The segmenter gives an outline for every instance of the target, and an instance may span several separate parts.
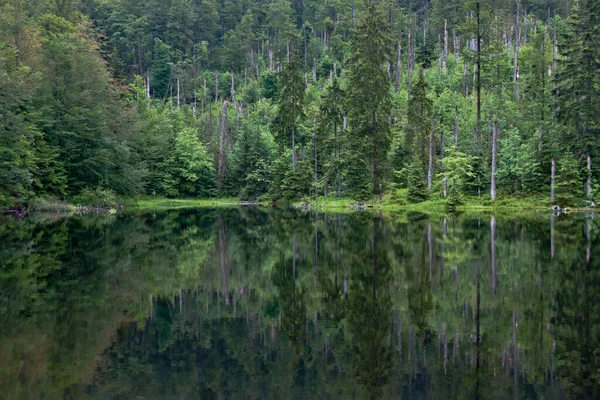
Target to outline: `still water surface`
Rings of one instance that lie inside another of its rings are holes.
[[[22,221],[0,218],[0,399],[336,399],[340,398],[427,399],[481,398],[550,399],[600,398],[600,223],[590,215],[553,216],[542,214],[501,217],[482,214],[453,217],[434,217],[413,213],[382,216],[376,213],[318,214],[248,208],[207,209],[48,220],[35,217]]]

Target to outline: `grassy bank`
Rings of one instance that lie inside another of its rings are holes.
[[[232,198],[204,199],[173,199],[149,197],[140,197],[128,200],[124,203],[125,209],[152,210],[179,209],[184,208],[220,207],[235,207],[246,203],[240,202],[240,199]]]

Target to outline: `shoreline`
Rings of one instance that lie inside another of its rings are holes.
[[[544,212],[560,214],[579,213],[600,213],[600,208],[567,207],[558,209],[536,198],[507,198],[492,204],[482,204],[471,199],[452,212],[448,210],[443,200],[431,200],[419,203],[401,204],[404,202],[395,202],[385,195],[383,201],[358,202],[347,198],[318,198],[315,205],[315,200],[284,203],[277,205],[272,202],[250,201],[245,201],[235,198],[193,199],[179,198],[175,199],[163,198],[143,198],[125,199],[121,203],[112,205],[77,205],[66,202],[56,202],[42,208],[34,207],[30,208],[18,207],[0,210],[0,215],[9,215],[21,218],[31,214],[57,214],[72,215],[95,214],[114,214],[130,211],[140,211],[165,210],[191,208],[220,208],[245,206],[271,208],[283,208],[288,207],[302,210],[334,213],[338,212],[343,213],[362,211],[405,212],[420,212],[426,214],[452,215],[468,212],[491,212],[504,213],[508,212],[527,213],[540,213]]]

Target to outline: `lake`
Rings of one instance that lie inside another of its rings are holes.
[[[319,214],[245,207],[216,209],[192,209],[96,216],[31,216],[23,221],[0,218],[0,399],[215,399],[462,398],[574,399],[600,397],[600,221],[591,214],[552,215],[543,213],[505,215],[473,214],[454,216],[432,216],[416,213],[381,214],[377,212]]]

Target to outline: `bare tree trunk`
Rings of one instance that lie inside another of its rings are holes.
[[[215,75],[215,102],[218,102],[219,91],[218,89],[219,85],[218,72],[216,72]]]
[[[556,10],[554,11],[553,32],[553,59],[552,66],[553,73],[555,73],[557,66],[557,31],[556,26],[557,22],[556,17]]]
[[[213,134],[213,109],[212,104],[209,104],[209,143],[212,144]]]
[[[235,97],[235,83],[234,72],[232,72],[231,75],[231,101],[234,105],[234,107],[236,102]]]
[[[317,63],[316,58],[313,58],[313,64],[312,77],[314,82],[318,81],[317,80]]]
[[[437,122],[435,118],[434,119],[433,124],[433,128],[430,132],[429,141],[429,157],[428,180],[428,189],[431,190],[432,188],[433,173],[434,165],[433,167],[434,149],[434,134],[436,130],[436,126]]]
[[[226,148],[225,140],[227,133],[227,107],[228,103],[227,99],[224,99],[222,109],[222,117],[221,132],[219,142],[219,150],[218,171],[217,188],[219,192],[221,192],[224,179],[226,171]]]
[[[408,34],[408,41],[407,46],[408,44],[407,65],[407,89],[409,100],[410,98],[411,77],[412,65],[412,57],[411,59],[412,51],[411,31],[411,27],[410,18],[412,17],[409,17]]]
[[[477,145],[479,142],[481,127],[481,37],[480,14],[480,4],[478,1],[476,4],[477,18],[477,63],[476,67],[477,73],[476,77],[477,103],[477,129],[476,133],[477,137]]]
[[[554,158],[553,157],[551,164],[551,192],[550,196],[551,198],[551,202],[554,202],[555,198],[555,194],[556,174],[556,163]]]
[[[400,82],[401,76],[402,61],[401,56],[401,40],[398,40],[397,53],[396,71],[395,80],[395,93],[398,93],[399,89]]]
[[[204,89],[202,101],[202,113],[206,112],[205,111],[205,105],[207,93],[207,86],[206,77],[204,77],[203,82],[203,89]]]
[[[150,73],[149,68],[146,73],[146,99],[149,99],[150,97]]]
[[[292,166],[294,171],[295,171],[296,165],[296,161],[295,142],[295,122],[292,122]]]
[[[314,148],[314,167],[315,189],[315,201],[317,201],[318,195],[318,177],[317,170],[318,166],[317,151],[317,138],[316,131],[317,133],[316,126],[317,120],[316,113],[313,117],[313,126]],[[326,194],[325,192],[325,196],[326,198]]]
[[[460,42],[460,38],[456,36],[456,30],[457,29],[453,28],[453,39],[455,62],[455,66],[457,67],[459,63],[459,54]]]
[[[269,69],[272,70],[274,69],[273,62],[273,54],[272,49],[270,46],[268,50],[268,55]]]
[[[518,74],[518,54],[519,34],[520,36],[519,29],[519,24],[520,4],[520,0],[517,0],[516,23],[516,29],[514,46],[513,55],[513,81],[515,86],[514,91],[516,99],[519,99]]]
[[[496,179],[497,157],[497,151],[498,129],[499,131],[498,124],[498,120],[494,121],[494,125],[492,143],[492,158],[491,175],[492,173],[491,180],[491,199],[494,200],[496,199]]]
[[[591,168],[591,156],[587,154],[587,167],[588,175],[586,183],[586,194],[589,200],[590,198],[591,200],[591,181],[592,177]]]
[[[459,139],[458,135],[459,119],[458,106],[455,106],[455,119],[454,134],[455,148],[457,151],[458,147],[458,143]]]
[[[441,36],[442,35],[438,34],[438,39],[437,54],[438,80],[440,80],[441,76]]]
[[[445,146],[445,137],[443,129],[440,134],[440,146],[441,162],[441,166],[444,171]],[[444,199],[447,195],[447,182],[446,175],[444,172],[444,177],[442,183],[443,195]]]
[[[177,79],[177,107],[179,110],[180,106],[180,81],[178,77]]]
[[[442,65],[443,73],[446,74],[447,72],[447,66],[448,46],[448,37],[447,20],[444,20],[444,50],[443,54]]]

